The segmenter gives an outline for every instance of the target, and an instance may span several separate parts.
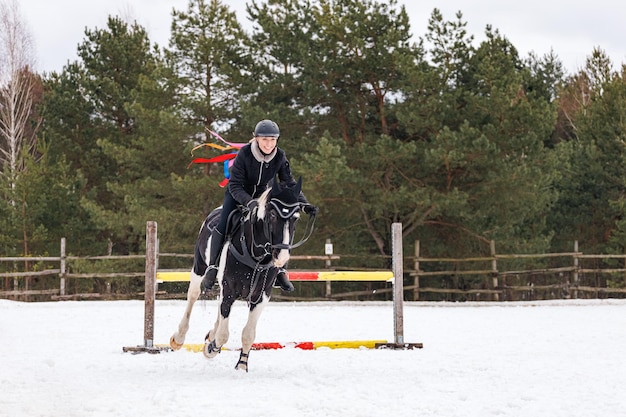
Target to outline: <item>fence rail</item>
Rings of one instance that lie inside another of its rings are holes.
[[[416,240],[414,255],[403,257],[405,281],[413,279],[412,285],[404,285],[405,297],[411,294],[413,300],[423,299],[426,294],[450,297],[471,297],[477,299],[497,301],[519,299],[598,297],[626,295],[626,254],[585,254],[579,251],[577,241],[572,252],[537,254],[498,254],[495,250],[495,242],[491,242],[491,256],[459,258],[425,257],[420,254],[420,242]],[[0,279],[4,279],[0,297],[27,297],[31,295],[49,296],[53,299],[86,298],[100,298],[103,293],[67,294],[65,281],[79,279],[96,279],[137,278],[145,276],[145,270],[126,272],[72,272],[72,263],[88,261],[120,261],[144,259],[146,254],[93,256],[68,256],[65,252],[65,239],[61,239],[60,256],[0,257],[0,271]],[[317,298],[276,294],[275,297],[295,300],[314,299],[342,299],[372,296],[389,296],[393,290],[383,283],[374,288],[366,283],[361,283],[361,288],[351,287],[332,293],[331,282],[327,280],[325,294]],[[322,266],[319,270],[367,270],[367,268],[338,266],[342,259],[353,259],[354,255],[294,255],[290,260],[319,262]],[[31,289],[28,284],[32,278],[58,277],[58,288]],[[507,269],[503,264],[510,260],[536,263],[543,266]],[[193,258],[192,254],[168,253],[157,253],[157,259],[176,258]],[[42,270],[19,270],[36,265]],[[58,263],[58,268],[50,268],[51,264]],[[13,262],[12,269],[5,265]],[[557,258],[563,258],[558,265]],[[23,262],[22,268],[16,266]]]

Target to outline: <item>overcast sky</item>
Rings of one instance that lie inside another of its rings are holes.
[[[415,40],[426,33],[428,19],[435,7],[441,10],[445,20],[455,20],[455,12],[462,11],[464,20],[468,23],[468,32],[475,37],[475,46],[484,39],[485,26],[489,24],[509,39],[523,58],[532,50],[541,57],[553,50],[563,63],[567,72],[572,73],[583,67],[586,59],[595,47],[600,47],[609,55],[616,69],[626,61],[626,4],[612,0],[581,1],[577,0],[471,0],[398,0],[399,4],[405,4],[411,23],[411,31]],[[22,17],[35,39],[37,71],[61,71],[67,62],[76,60],[77,45],[83,42],[85,29],[105,28],[108,15],[118,15],[124,18],[132,17],[145,27],[152,42],[167,47],[170,31],[172,9],[186,10],[189,0],[18,0]],[[245,11],[246,0],[222,0],[236,13],[241,24],[247,29],[251,27]]]

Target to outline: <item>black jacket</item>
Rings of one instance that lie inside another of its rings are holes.
[[[245,206],[252,198],[257,198],[266,190],[268,183],[277,177],[281,185],[285,186],[294,186],[296,182],[291,172],[290,165],[283,150],[277,147],[275,156],[267,162],[260,162],[254,156],[251,148],[252,144],[248,143],[239,150],[230,171],[230,177],[228,185],[228,190],[236,201]],[[308,204],[305,196],[301,192],[299,200],[303,203]]]

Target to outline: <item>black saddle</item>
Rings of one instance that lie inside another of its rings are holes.
[[[204,275],[208,267],[204,258],[210,236],[219,223],[222,210],[222,207],[218,207],[211,212],[206,218],[200,231],[196,243],[193,269],[195,273],[201,276]],[[241,208],[237,208],[231,212],[228,219],[224,242],[235,230],[240,227],[243,214]]]
[[[237,206],[237,208],[231,212],[227,221],[227,225],[225,233],[225,242],[229,236],[241,226],[241,220],[244,214],[243,210],[247,210],[242,206]],[[222,210],[222,207],[219,207],[210,212],[205,221],[205,227],[212,233],[219,223]]]

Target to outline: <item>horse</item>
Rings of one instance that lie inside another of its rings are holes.
[[[219,288],[217,319],[213,328],[206,335],[203,350],[204,356],[208,359],[215,358],[229,338],[229,317],[234,300],[246,300],[249,308],[248,319],[242,333],[242,349],[235,369],[248,371],[248,357],[256,336],[256,326],[264,307],[268,304],[273,286],[278,274],[286,265],[289,259],[291,249],[302,245],[310,236],[313,230],[315,215],[311,215],[307,224],[308,231],[298,243],[293,244],[296,223],[305,204],[298,200],[303,182],[301,177],[294,187],[283,187],[276,182],[262,193],[256,201],[257,205],[251,210],[243,207],[234,211],[229,220],[229,228],[219,259],[217,277]],[[197,238],[194,257],[194,266],[191,272],[185,312],[176,331],[170,338],[170,346],[175,350],[181,349],[184,343],[193,306],[201,294],[201,283],[208,268],[206,262],[210,253],[211,233],[218,222],[221,206],[208,215],[203,223]]]

